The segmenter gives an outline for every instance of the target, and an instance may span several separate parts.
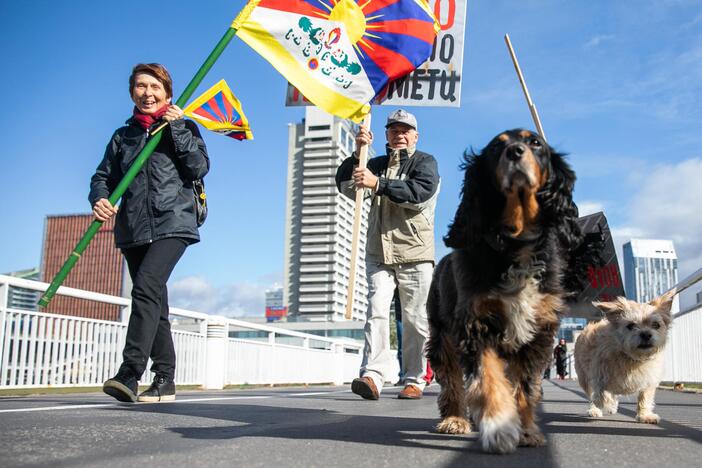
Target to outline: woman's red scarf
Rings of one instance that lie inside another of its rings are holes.
[[[138,110],[138,109],[135,105],[133,112],[133,117],[136,122],[146,130],[148,130],[152,125],[163,117],[169,108],[170,104],[166,104],[160,108],[152,114],[145,114]]]

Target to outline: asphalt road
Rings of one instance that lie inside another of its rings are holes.
[[[173,467],[197,466],[288,467],[451,467],[455,466],[582,467],[685,467],[702,465],[702,395],[661,390],[657,393],[657,411],[663,419],[657,427],[634,422],[635,398],[624,398],[619,414],[597,421],[586,416],[587,404],[576,382],[545,382],[540,424],[549,442],[544,448],[519,448],[515,454],[501,456],[481,453],[474,433],[461,436],[437,434],[431,430],[438,421],[436,402],[439,387],[433,384],[419,401],[397,400],[398,387],[386,387],[379,401],[364,401],[345,388],[331,387],[179,392],[176,402],[153,404],[119,404],[100,393],[0,398],[0,466],[62,466],[79,467],[142,466]]]

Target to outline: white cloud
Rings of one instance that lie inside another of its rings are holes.
[[[591,214],[602,211],[605,211],[603,203],[596,201],[585,200],[583,201],[579,201],[576,203],[578,207],[579,215],[582,216],[590,215]]]
[[[265,291],[273,286],[273,282],[264,281],[235,283],[222,286],[214,286],[202,277],[196,276],[189,276],[175,281],[169,285],[169,304],[172,306],[194,311],[229,317],[258,316],[263,316],[265,309]]]
[[[636,177],[636,187],[628,204],[628,218],[624,225],[615,227],[612,231],[618,256],[621,260],[621,245],[633,237],[660,239],[670,239],[674,241],[679,264],[679,278],[682,279],[702,267],[702,181],[702,158],[692,158],[676,164],[655,166],[649,173],[647,177]]]
[[[614,39],[615,35],[597,35],[590,39],[584,46],[585,49],[593,48],[598,46],[603,42]]]
[[[629,224],[636,226],[647,232],[647,236],[671,239],[675,242],[679,260],[681,273],[687,274],[702,266],[702,214],[702,157],[683,161],[675,165],[656,166],[647,179],[642,180],[639,190],[630,203],[631,215]]]

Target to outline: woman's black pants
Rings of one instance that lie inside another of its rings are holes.
[[[169,310],[166,284],[172,271],[188,245],[187,241],[181,238],[166,238],[146,245],[123,249],[122,252],[126,259],[133,284],[132,293],[132,305],[120,372],[130,371],[139,380],[146,369],[148,358],[153,360],[151,371],[172,381],[175,374],[176,356],[172,339],[169,318]]]

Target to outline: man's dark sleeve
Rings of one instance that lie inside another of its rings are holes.
[[[400,204],[407,208],[413,208],[420,210],[437,194],[439,186],[440,180],[438,172],[438,165],[434,157],[430,155],[424,155],[421,161],[418,162],[406,180],[387,179],[383,177],[380,178],[377,194],[382,196],[386,196],[395,203]]]
[[[358,159],[354,156],[345,159],[336,171],[336,183],[338,191],[354,201],[356,191],[352,179],[352,175],[353,171],[358,164]],[[381,157],[374,157],[367,162],[367,167],[373,174],[377,176],[382,172],[383,166],[383,162]],[[369,192],[365,195],[368,196]]]
[[[356,191],[352,179],[353,170],[359,161],[353,156],[350,157],[346,158],[338,168],[335,177],[337,188],[340,193],[353,200],[355,199],[355,193]]]

